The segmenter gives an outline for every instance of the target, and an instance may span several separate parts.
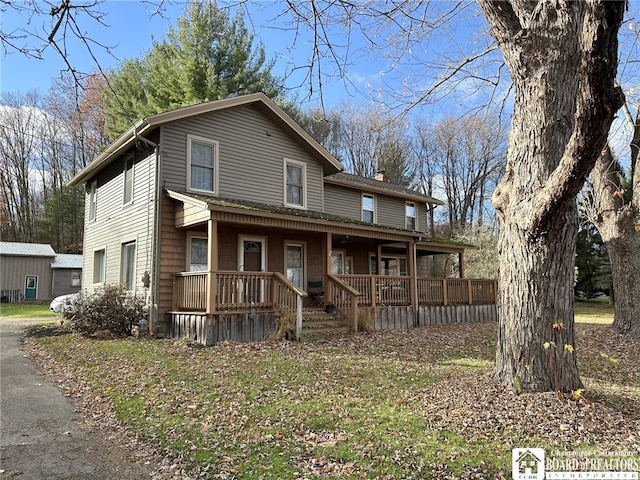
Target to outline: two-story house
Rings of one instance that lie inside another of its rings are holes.
[[[72,179],[71,185],[86,184],[83,285],[90,290],[105,283],[120,284],[148,299],[151,334],[194,337],[207,345],[223,339],[259,340],[290,326],[299,338],[306,308],[314,301],[335,309],[354,331],[365,322],[371,328],[395,328],[432,323],[434,314],[443,321],[481,320],[495,315],[495,281],[433,278],[430,260],[436,254],[458,255],[462,278],[464,246],[434,241],[426,233],[427,211],[442,202],[380,179],[369,179],[343,173],[343,165],[263,93],[258,93],[190,106],[141,119]],[[466,305],[465,313],[434,311],[447,305]],[[493,310],[479,314],[479,305],[490,304]]]

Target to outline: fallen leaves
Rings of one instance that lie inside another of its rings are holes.
[[[145,445],[155,445],[164,457],[158,464],[155,478],[355,478],[509,478],[511,447],[522,445],[572,450],[582,448],[639,452],[640,410],[640,355],[637,343],[616,334],[609,326],[577,325],[578,360],[586,388],[574,391],[571,399],[551,393],[514,395],[513,391],[492,382],[491,368],[495,352],[496,324],[445,325],[404,331],[378,332],[315,344],[284,342],[244,344],[225,343],[209,348],[193,348],[185,341],[113,340],[100,341],[63,336],[38,344],[29,342],[29,350],[44,370],[56,378],[68,396],[84,406],[85,415],[117,432],[128,432]],[[114,397],[141,410],[137,415],[119,419],[114,413]],[[126,436],[116,436],[116,441],[126,441]],[[563,347],[572,352],[573,344]]]

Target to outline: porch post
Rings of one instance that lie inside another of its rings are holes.
[[[216,298],[217,282],[216,273],[218,270],[218,247],[217,224],[217,220],[209,219],[208,222],[208,264],[207,287],[207,294],[206,313],[209,314],[214,313],[216,309]]]
[[[459,276],[460,278],[464,278],[464,251],[462,251],[458,253],[459,259]]]
[[[410,287],[410,302],[414,310],[414,327],[416,324],[418,301],[418,297],[417,274],[416,243],[413,241],[408,241],[407,244],[407,251],[409,272],[411,284]]]
[[[325,246],[325,271],[324,275],[323,282],[325,286],[325,303],[332,303],[333,299],[332,290],[332,284],[328,281],[328,277],[331,273],[331,269],[332,263],[331,259],[332,257],[332,232],[327,232],[324,238]]]

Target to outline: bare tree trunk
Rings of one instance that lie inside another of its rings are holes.
[[[607,134],[615,112],[622,103],[622,94],[614,85],[617,61],[617,33],[623,18],[625,2],[592,1],[579,2],[544,2],[479,0],[513,78],[515,100],[505,174],[492,199],[500,221],[499,334],[494,375],[497,380],[520,391],[538,391],[555,390],[566,392],[581,388],[574,348],[573,287],[577,216],[575,198],[606,142]]]
[[[632,202],[625,202],[619,171],[609,149],[605,148],[592,171],[592,211],[590,216],[600,234],[609,254],[612,269],[614,313],[614,326],[620,333],[628,334],[640,340],[640,281],[640,235],[635,229],[636,224],[640,222],[638,205],[640,201],[640,172],[633,170],[632,193]],[[636,119],[636,138],[640,128]],[[632,155],[635,163],[636,150]]]

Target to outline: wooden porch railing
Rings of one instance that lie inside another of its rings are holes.
[[[427,278],[417,278],[418,285],[417,292],[419,305],[491,304],[495,304],[497,300],[497,284],[495,280]],[[411,278],[406,276],[354,275],[338,275],[337,277],[344,283],[360,292],[359,305],[368,307],[398,305],[411,305],[410,291],[411,287]]]
[[[286,277],[277,271],[274,275],[274,284],[272,301],[275,309],[278,309],[284,315],[285,319],[295,319],[295,336],[297,341],[300,341],[302,331],[303,309],[303,298],[309,295],[298,288]]]
[[[213,311],[228,310],[243,310],[273,308],[296,322],[296,335],[299,339],[302,326],[302,298],[308,294],[299,289],[283,275],[279,273],[263,272],[183,272],[174,275],[173,292],[173,311],[182,311],[207,312],[207,304],[209,275],[217,275],[214,283],[216,292]]]
[[[327,302],[332,304],[345,315],[351,324],[354,332],[358,332],[358,309],[360,292],[342,280],[344,276],[332,275],[327,275],[328,283],[327,294],[328,292]]]
[[[298,305],[307,294],[293,285],[285,276],[279,273],[261,272],[185,272],[174,275],[173,304],[173,311],[207,311],[208,275],[216,275],[215,283],[216,289],[214,310],[244,310],[252,308],[274,308],[297,317]],[[354,275],[328,275],[327,302],[333,304],[342,311],[357,329],[357,307],[411,305],[411,278],[406,276]],[[460,279],[417,278],[417,302],[422,305],[497,304],[497,280]]]

